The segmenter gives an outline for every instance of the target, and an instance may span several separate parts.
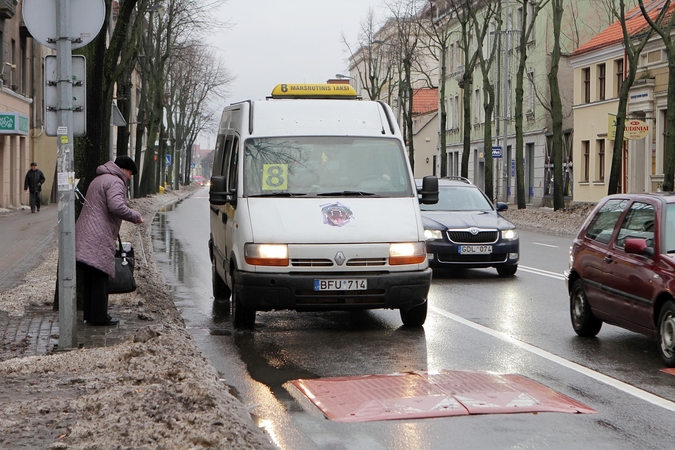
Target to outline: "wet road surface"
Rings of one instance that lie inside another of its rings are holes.
[[[229,304],[214,304],[211,292],[211,271],[207,245],[209,229],[208,191],[203,190],[169,210],[158,215],[153,226],[154,252],[194,339],[219,372],[223,380],[249,409],[280,449],[370,449],[495,448],[667,448],[672,446],[672,425],[675,421],[675,377],[660,371],[661,366],[651,341],[644,337],[606,325],[597,339],[584,340],[574,337],[567,312],[567,297],[561,275],[567,263],[568,243],[562,238],[522,232],[522,264],[515,278],[500,279],[494,270],[471,270],[460,273],[437,271],[430,296],[430,313],[423,330],[402,329],[398,311],[303,313],[288,311],[258,313],[254,332],[234,332],[229,321]],[[446,418],[352,423],[331,422],[290,384],[289,380],[446,369],[521,374],[597,410],[598,414],[504,414]]]

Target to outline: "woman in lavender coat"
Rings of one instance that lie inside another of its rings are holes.
[[[97,168],[95,177],[88,187],[84,205],[76,223],[76,257],[78,268],[78,283],[82,283],[82,291],[84,298],[84,320],[90,325],[116,325],[120,321],[110,317],[107,312],[108,306],[108,276],[115,277],[115,244],[123,219],[137,224],[143,222],[141,214],[127,206],[127,181],[139,172],[135,163],[129,156],[119,156],[114,163],[110,161]]]

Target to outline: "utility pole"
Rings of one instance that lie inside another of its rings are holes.
[[[58,266],[59,288],[59,349],[77,349],[77,317],[75,259],[74,163],[72,91],[72,54],[70,0],[56,0],[56,6],[57,90],[57,168],[59,203],[58,223],[59,227],[59,262]]]
[[[84,72],[80,77],[74,76],[72,49],[85,45],[95,38],[102,26],[105,13],[105,3],[101,0],[24,0],[22,7],[24,22],[34,39],[46,46],[56,50],[55,77],[49,81],[45,78],[45,135],[57,137],[57,183],[59,200],[58,205],[58,246],[59,252],[58,275],[59,323],[59,349],[66,350],[77,348],[77,326],[75,232],[75,185],[73,136],[75,131],[73,85],[83,91]],[[84,108],[78,105],[78,135],[85,134]],[[45,57],[45,68],[49,65]],[[83,99],[78,97],[80,105]]]
[[[504,53],[503,95],[503,113],[504,127],[503,131],[502,158],[501,165],[502,171],[508,178],[509,174],[508,172],[510,161],[506,161],[506,167],[503,166],[506,159],[506,155],[510,155],[507,150],[508,124],[509,104],[508,99],[510,94],[508,91],[509,65],[510,37],[509,28],[510,24],[509,17],[509,0],[505,0],[505,27],[504,34],[505,38]],[[508,203],[508,182],[503,182],[504,196],[504,201]]]

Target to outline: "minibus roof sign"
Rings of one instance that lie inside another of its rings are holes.
[[[352,86],[347,84],[292,84],[279,84],[275,86],[272,92],[272,98],[294,98],[299,99],[303,98],[342,99],[355,99],[358,97],[356,92]]]

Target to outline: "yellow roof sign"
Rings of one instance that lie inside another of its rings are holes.
[[[345,84],[279,84],[272,90],[272,98],[357,98],[357,93],[351,85]]]

